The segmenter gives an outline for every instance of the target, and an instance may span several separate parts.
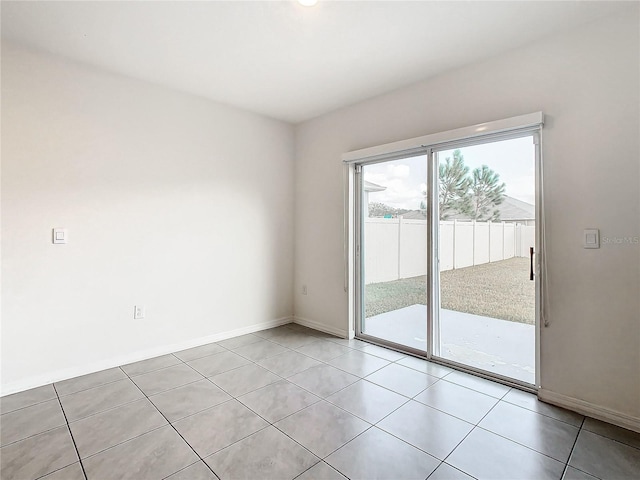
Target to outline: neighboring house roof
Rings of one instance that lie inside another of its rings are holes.
[[[499,221],[516,221],[535,220],[535,205],[505,195],[502,203],[496,207],[500,211]],[[472,220],[468,215],[458,214],[450,214],[447,219],[450,220]]]
[[[364,185],[363,185],[365,193],[366,192],[377,192],[386,190],[387,187],[382,186],[366,180],[364,180]]]
[[[410,211],[400,215],[403,219],[420,220],[425,220],[426,218],[426,211],[420,210],[413,210],[411,211]]]
[[[500,221],[518,221],[535,220],[535,206],[509,196],[505,196],[502,203],[497,207],[500,212]],[[426,220],[426,211],[422,210],[413,210],[400,215],[403,219]],[[448,220],[472,220],[468,215],[457,214],[459,215],[449,215]]]
[[[500,212],[500,220],[504,221],[517,220],[535,220],[535,205],[525,202],[509,196],[505,196],[502,204],[497,207]]]

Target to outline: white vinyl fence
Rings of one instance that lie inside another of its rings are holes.
[[[488,263],[515,257],[529,257],[529,247],[534,247],[535,227],[504,222],[440,221],[440,271],[450,270]],[[365,261],[366,283],[377,283],[418,276],[426,275],[426,249],[427,225],[425,220],[365,218]]]

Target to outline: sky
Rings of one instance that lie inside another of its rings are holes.
[[[515,139],[461,148],[461,152],[470,171],[485,164],[499,174],[501,182],[506,184],[505,195],[533,204],[535,200],[535,151],[531,136]],[[365,180],[387,187],[385,191],[369,193],[369,201],[383,203],[393,207],[411,210],[418,209],[424,198],[423,193],[426,189],[426,179],[427,156],[414,157],[371,165],[364,165],[363,170]],[[453,150],[438,152],[437,159],[443,161],[447,157],[452,157]]]

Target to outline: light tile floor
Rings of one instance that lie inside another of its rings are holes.
[[[344,340],[292,324],[48,385],[0,399],[0,456],[2,480],[160,479],[183,480],[230,479],[470,479],[640,479],[640,434],[542,403],[532,395],[357,340]]]

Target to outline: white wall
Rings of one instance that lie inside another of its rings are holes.
[[[262,327],[292,314],[293,236],[293,126],[154,85],[68,63],[54,57],[33,53],[2,42],[2,385],[3,393],[166,351],[177,345],[193,345],[225,332]],[[51,227],[69,228],[69,245],[51,245]],[[146,304],[147,319],[133,321],[133,305]]]
[[[582,249],[583,228],[600,228],[602,237],[640,236],[639,61],[638,4],[620,16],[600,21],[529,46],[332,113],[299,125],[296,130],[295,315],[335,331],[348,329],[348,294],[343,291],[344,276],[341,153],[487,121],[543,110],[547,119],[543,134],[548,242],[549,317],[552,324],[542,331],[541,383],[546,392],[596,409],[600,408],[631,421],[640,419],[640,246],[636,244],[604,244],[600,250]],[[308,296],[301,296],[299,288],[302,283],[308,284]]]

